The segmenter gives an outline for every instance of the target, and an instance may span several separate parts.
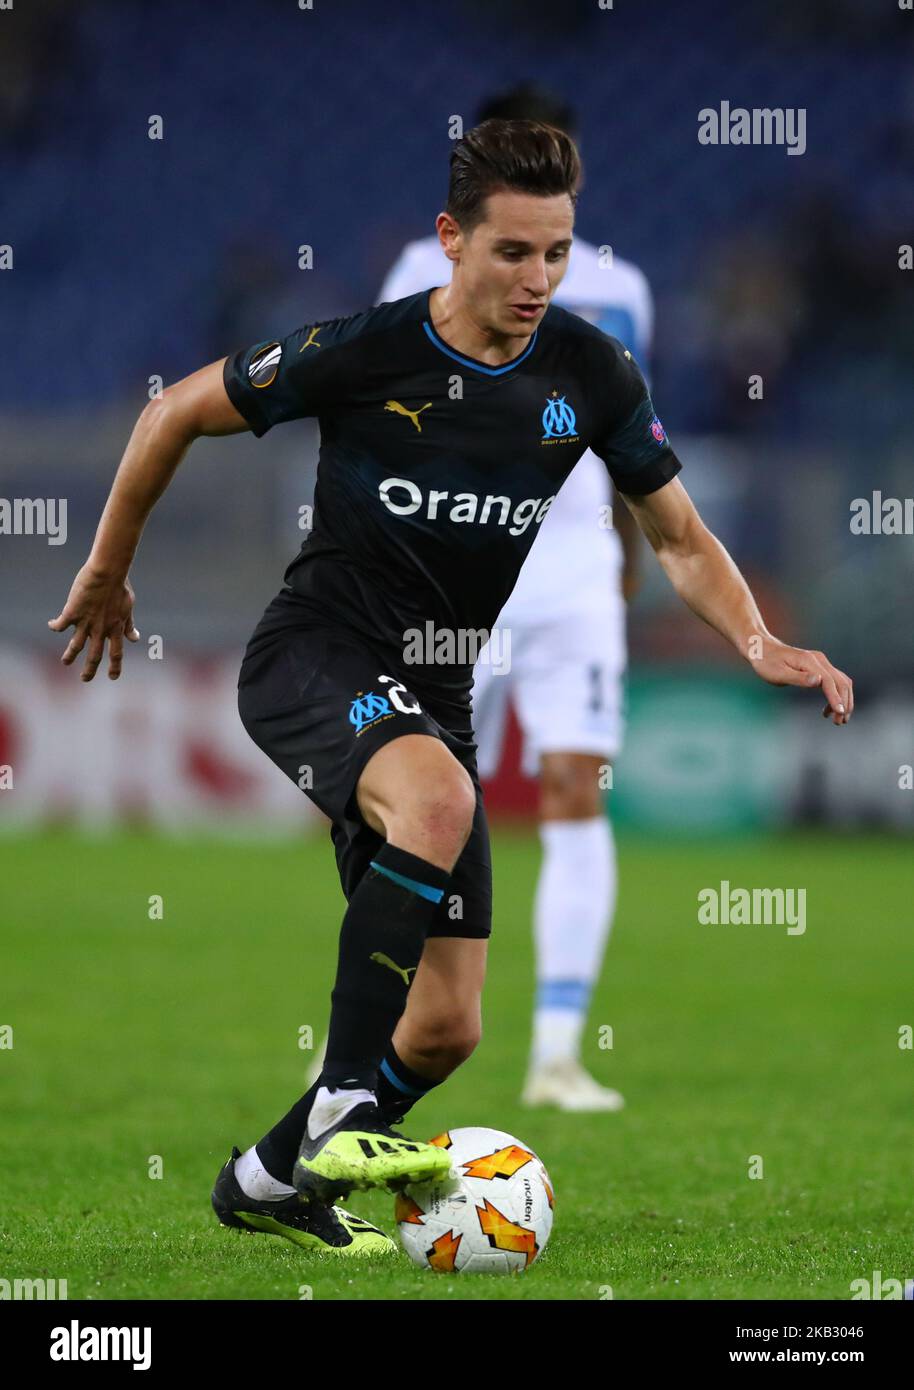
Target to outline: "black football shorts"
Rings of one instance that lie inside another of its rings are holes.
[[[458,860],[429,935],[480,938],[491,934],[492,895],[489,833],[478,776],[469,707],[456,716],[454,706],[418,698],[407,686],[408,672],[371,650],[358,634],[336,627],[301,623],[263,634],[260,626],[250,641],[239,673],[238,706],[242,723],[253,740],[331,821],[331,833],[342,888],[348,900],[384,840],[363,821],[356,802],[356,784],[368,760],[381,746],[402,735],[420,733],[439,738],[469,772],[476,790],[476,810],[471,834]]]

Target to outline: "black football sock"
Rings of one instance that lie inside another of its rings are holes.
[[[411,982],[434,913],[451,875],[413,855],[385,844],[375,857],[373,864],[354,891],[343,924],[337,982],[333,995],[334,1012],[331,1018],[331,1038],[337,1010],[337,992],[345,960],[358,946],[355,924],[349,921],[355,909],[357,922],[379,910],[375,900],[382,897],[381,909],[395,908],[389,915],[395,933],[401,923],[401,935],[389,943],[392,964],[401,966]],[[388,987],[389,1006],[374,1010],[371,1021],[378,1023],[383,1016],[385,1032],[383,1041],[375,1042],[377,1059],[367,1073],[362,1065],[346,1062],[328,1077],[327,1068],[331,1055],[329,1038],[324,1069],[318,1081],[256,1145],[258,1156],[266,1171],[277,1180],[291,1185],[293,1171],[312,1105],[321,1086],[363,1087],[376,1091],[379,1083],[378,1067],[405,1004],[406,982],[391,967],[370,959],[370,950],[365,963],[370,998],[382,983]],[[362,1007],[363,1001],[357,997],[353,1010],[350,988],[343,991],[342,1037],[348,1041],[350,1016]],[[407,1084],[418,1090],[424,1082],[415,1072],[407,1074],[398,1058],[394,1065]],[[405,944],[413,943],[409,960],[402,958]],[[373,889],[363,905],[360,895],[367,886]],[[379,932],[370,932],[370,949],[374,949]]]
[[[281,1120],[256,1144],[256,1151],[265,1170],[277,1180],[291,1185],[293,1172],[311,1108],[321,1084],[320,1079],[298,1100]]]
[[[422,1075],[407,1066],[399,1056],[392,1040],[379,1067],[377,1084],[375,1090],[378,1105],[388,1123],[398,1123],[413,1105],[445,1078],[433,1079]]]
[[[333,991],[328,1043],[321,1085],[375,1090],[380,1065],[406,1001],[407,993],[421,956],[426,937],[450,879],[450,873],[407,851],[383,843],[352,895],[342,925],[336,981]]]
[[[312,1104],[324,1080],[322,1076],[291,1108],[287,1113],[255,1146],[264,1169],[277,1180],[291,1185],[293,1171]],[[419,1099],[441,1082],[418,1074],[401,1060],[391,1042],[380,1065],[375,1092],[379,1106],[387,1123],[398,1123]]]

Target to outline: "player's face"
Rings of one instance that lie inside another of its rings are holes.
[[[488,195],[485,219],[461,240],[460,253],[462,291],[477,317],[491,331],[513,336],[532,336],[567,268],[574,221],[573,205],[568,195],[539,196],[505,189]]]

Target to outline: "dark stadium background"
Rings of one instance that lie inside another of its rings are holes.
[[[537,864],[534,788],[516,773],[516,741],[489,799],[495,828],[496,915],[484,1045],[426,1123],[499,1123],[543,1147],[563,1199],[557,1285],[546,1296],[595,1297],[568,1251],[613,1248],[619,1264],[592,1275],[632,1296],[842,1297],[856,1275],[909,1275],[910,1056],[896,1039],[910,1019],[911,833],[914,828],[914,553],[910,535],[854,535],[853,499],[910,496],[914,275],[899,260],[914,238],[914,16],[887,0],[638,0],[637,4],[329,0],[208,3],[18,0],[0,16],[0,247],[12,247],[13,267],[0,271],[0,498],[66,498],[68,541],[0,533],[0,918],[9,948],[0,1020],[18,1025],[4,1167],[23,1214],[20,1272],[54,1266],[81,1296],[275,1297],[282,1253],[195,1264],[182,1241],[208,1221],[208,1185],[230,1142],[251,1142],[297,1093],[304,1062],[290,1041],[300,1021],[323,1026],[340,906],[330,845],[303,798],[248,740],[235,713],[234,686],[244,644],[300,542],[299,510],[310,503],[317,447],[314,422],[195,445],[149,523],[132,573],[142,644],[128,650],[122,680],[84,685],[58,662],[65,640],[47,632],[87,551],[118,459],[155,378],[168,383],[241,346],[368,305],[405,241],[428,234],[445,197],[452,117],[470,127],[482,99],[525,78],[550,87],[578,108],[585,177],[576,230],[645,270],[657,307],[651,390],[699,509],[747,574],[776,634],[823,651],[856,680],[858,710],[847,729],[823,721],[818,696],[764,688],[677,600],[650,556],[630,616],[629,736],[609,799],[619,834],[622,897],[587,1047],[631,1102],[616,1126],[592,1125],[569,1152],[567,1121],[514,1111],[528,1034],[532,974],[529,915]],[[749,886],[808,886],[808,934],[794,940],[775,927],[696,928],[696,890],[724,879]],[[726,100],[735,106],[805,108],[807,149],[700,145],[697,112]],[[171,1252],[167,1274],[129,1242],[150,1184],[124,1176],[149,1152],[174,1154],[183,1227],[155,1218]],[[73,1248],[62,1194],[85,1173],[104,1174],[104,1195]],[[760,1146],[781,1156],[770,1185],[744,1183],[745,1156]],[[616,1054],[597,1052],[598,1021],[619,1023]],[[151,928],[145,904],[164,892],[165,922]],[[33,1143],[49,1205],[36,1214]],[[63,1175],[57,1154],[77,1147],[81,1167]],[[764,399],[748,399],[749,375],[762,374]],[[298,269],[299,246],[313,247],[313,270]]]
[[[427,234],[445,197],[450,117],[470,123],[480,99],[525,77],[548,85],[578,106],[586,177],[576,229],[643,267],[657,297],[652,389],[700,508],[754,582],[773,628],[791,641],[823,648],[858,680],[861,706],[852,734],[816,723],[803,699],[753,690],[717,638],[688,620],[653,563],[629,618],[634,674],[663,670],[681,704],[675,738],[634,800],[619,769],[617,814],[651,821],[648,802],[695,800],[695,828],[708,824],[710,798],[724,823],[800,819],[914,825],[914,795],[900,795],[884,730],[911,720],[911,538],[851,535],[848,508],[856,496],[904,496],[909,470],[912,274],[899,269],[899,246],[914,234],[913,25],[884,4],[649,3],[602,12],[595,4],[420,5],[237,3],[198,7],[165,3],[32,4],[4,15],[0,73],[0,226],[16,260],[1,282],[7,370],[0,375],[0,481],[3,497],[66,496],[68,544],[11,535],[0,543],[2,649],[41,665],[61,645],[44,631],[86,550],[117,459],[154,376],[169,382],[241,345],[368,305],[405,240]],[[134,569],[141,632],[165,635],[171,656],[236,658],[301,538],[297,509],[311,499],[315,428],[305,421],[269,437],[199,443],[152,520]],[[806,108],[807,148],[700,146],[696,113],[727,98],[732,105]],[[196,737],[186,755],[218,800],[251,765],[242,747],[207,751]],[[24,759],[16,667],[3,681],[0,745]],[[633,740],[663,738],[663,721],[632,684]],[[712,756],[706,745],[730,708],[747,735]],[[133,653],[117,695],[127,701],[148,676]],[[15,823],[26,812],[26,796],[2,799],[0,820]],[[72,716],[89,721],[108,694],[92,689]],[[61,807],[68,798],[46,775],[38,802]],[[764,400],[748,400],[749,374],[763,375]],[[313,270],[297,269],[298,246],[313,247]],[[164,117],[164,139],[146,137],[151,115]],[[530,805],[530,791],[513,789],[508,805]],[[763,739],[762,769],[744,747]],[[764,771],[780,758],[785,763],[772,786]],[[748,787],[734,793],[726,760]],[[206,788],[189,798],[206,815]]]

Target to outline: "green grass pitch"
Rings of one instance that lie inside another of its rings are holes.
[[[301,1095],[309,1055],[297,1046],[302,1024],[324,1032],[342,902],[326,834],[297,845],[230,844],[129,833],[97,840],[60,832],[0,840],[2,951],[0,1025],[13,1025],[13,1048],[0,1049],[0,1277],[68,1279],[69,1298],[297,1299],[306,1285],[314,1299],[601,1299],[849,1298],[853,1278],[913,1276],[910,1124],[914,1053],[899,1047],[899,1028],[912,1023],[910,846],[890,839],[799,836],[690,843],[620,842],[622,887],[617,920],[586,1032],[585,1063],[628,1098],[621,1115],[577,1116],[521,1109],[518,1102],[529,1038],[532,977],[530,912],[539,853],[535,834],[501,831],[494,838],[496,907],[481,1045],[471,1060],[415,1110],[404,1130],[428,1138],[445,1127],[479,1123],[509,1130],[533,1146],[548,1166],[557,1192],[553,1237],[542,1259],[521,1277],[445,1276],[415,1269],[403,1254],[383,1264],[309,1257],[286,1241],[219,1228],[208,1204],[212,1183],[233,1142],[249,1146]],[[696,894],[723,879],[737,886],[806,887],[808,927],[801,937],[776,926],[699,926]],[[394,1234],[391,1197],[356,1193],[349,1204]],[[149,920],[149,899],[163,897],[164,919]],[[614,1028],[612,1051],[598,1046],[603,1024]],[[763,1158],[763,1179],[748,1178],[752,1155]],[[149,1178],[151,1155],[162,1156],[163,1177]]]

